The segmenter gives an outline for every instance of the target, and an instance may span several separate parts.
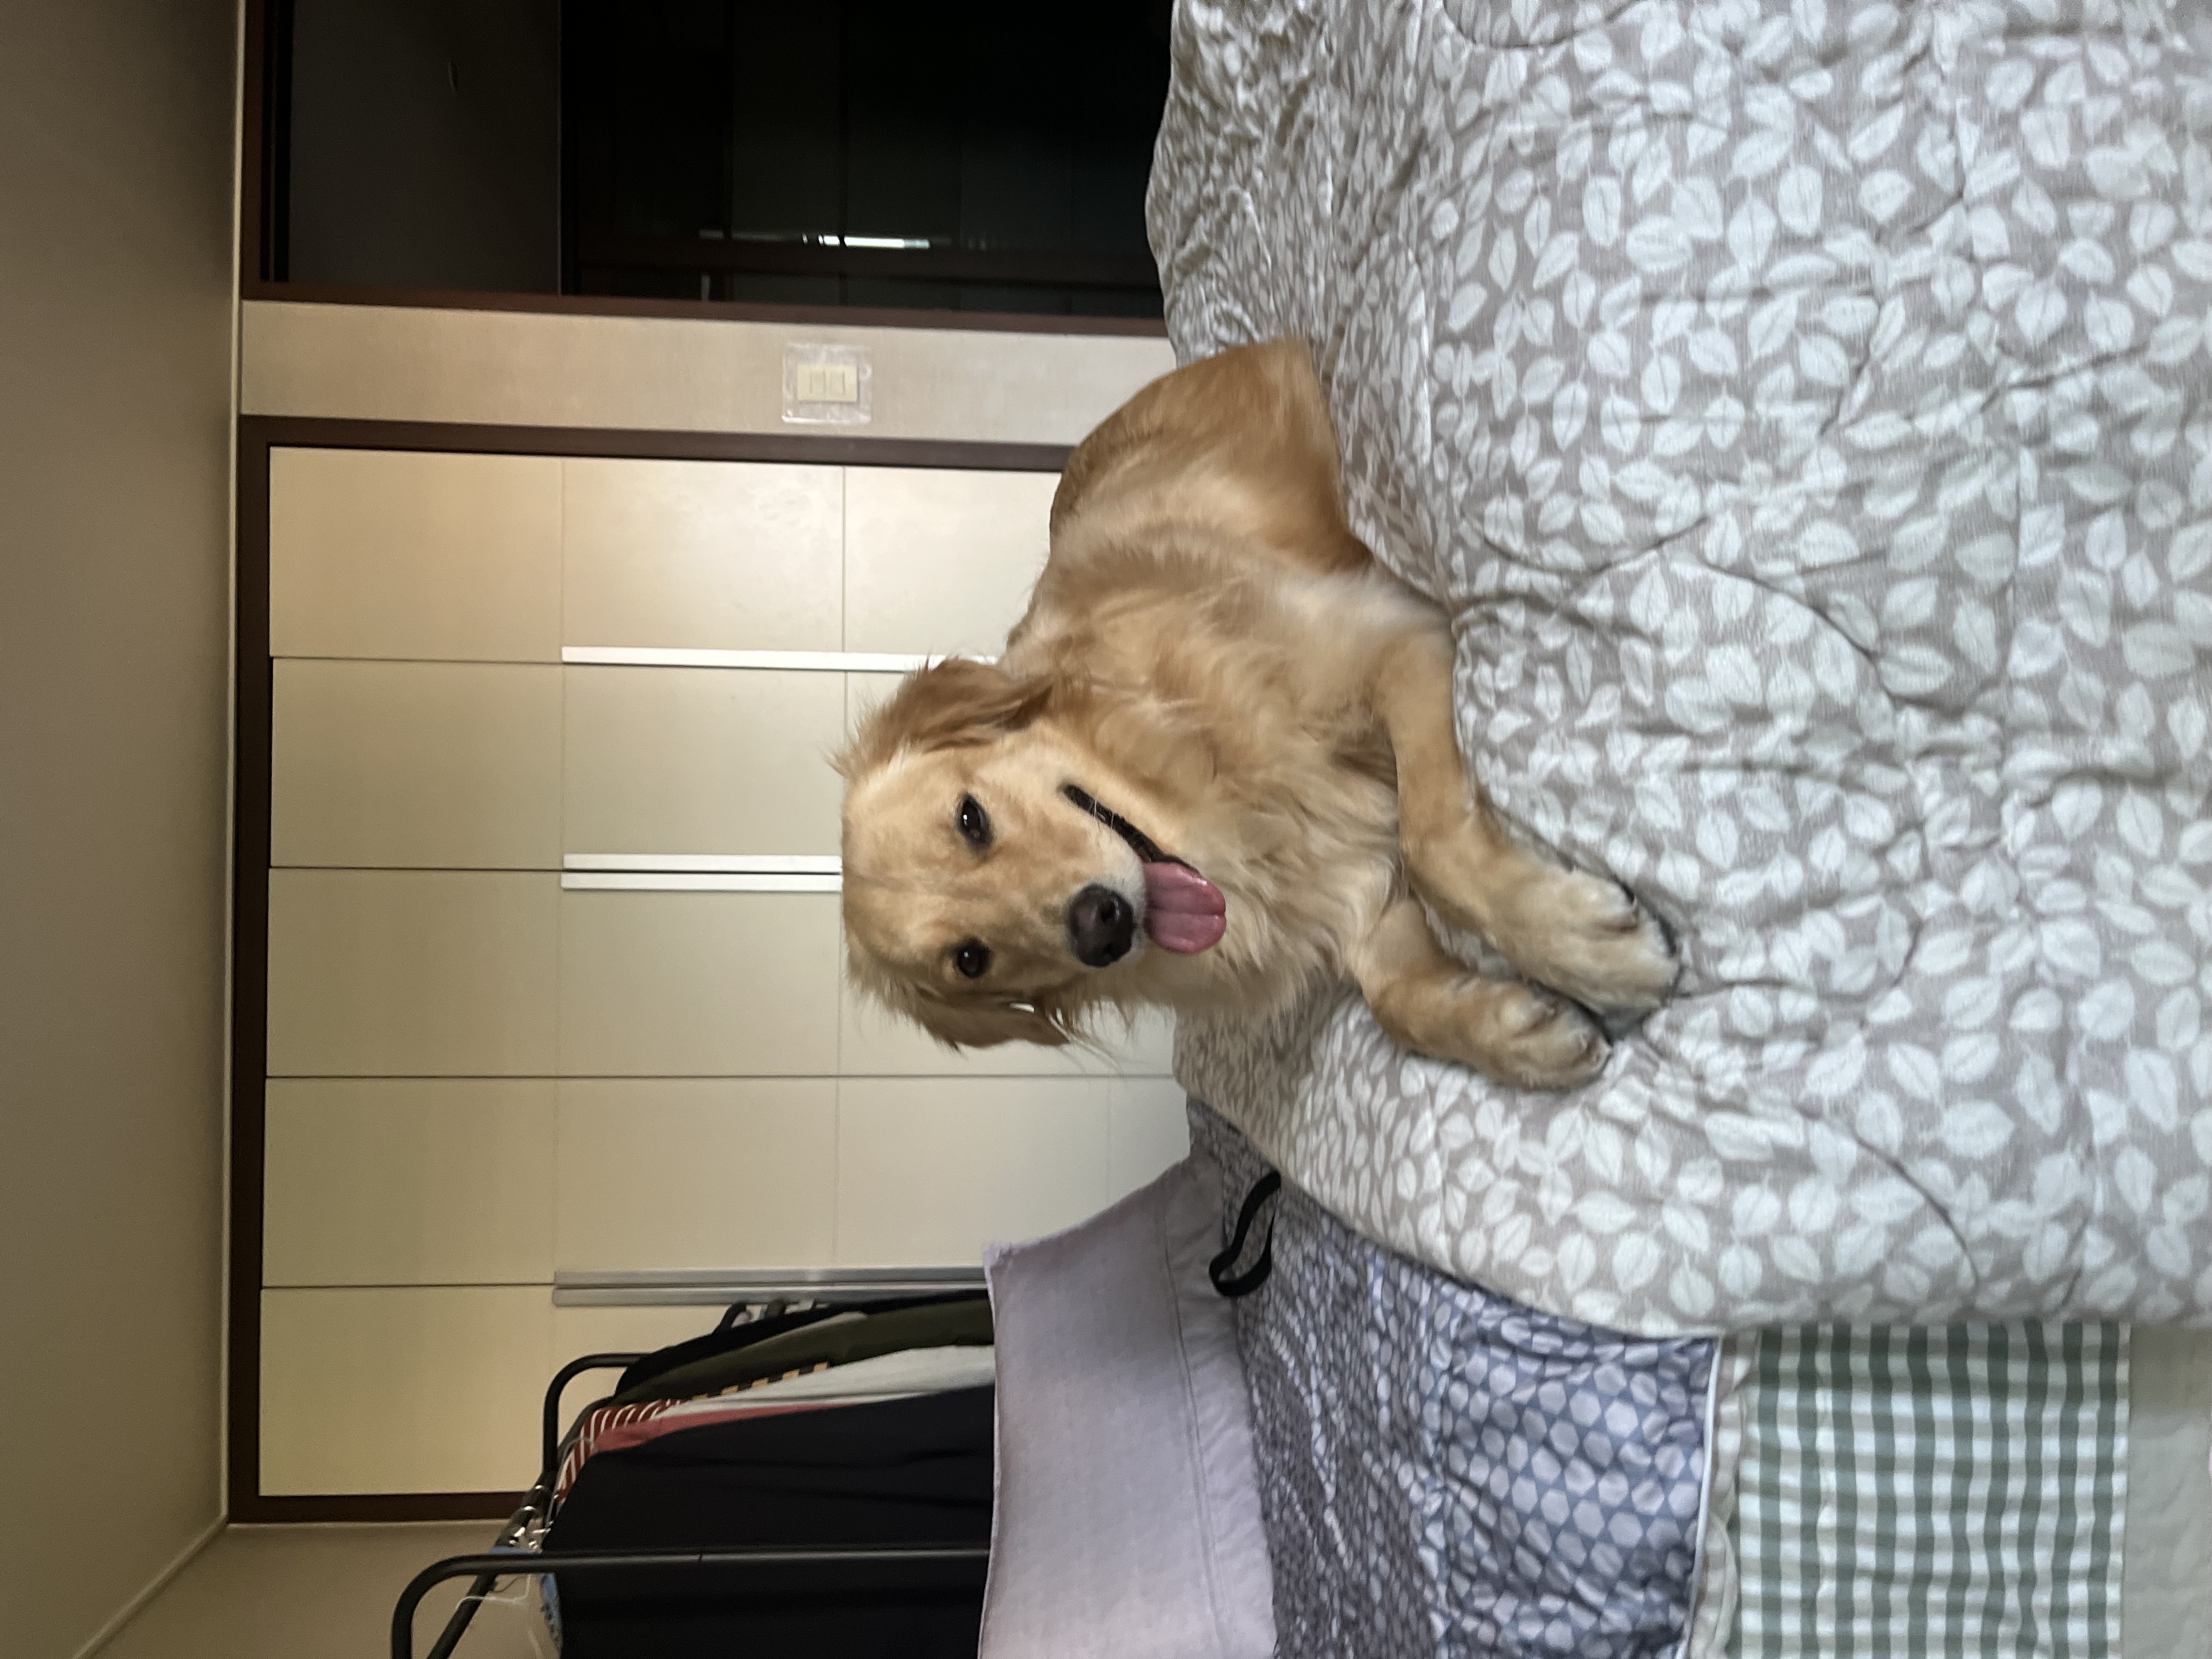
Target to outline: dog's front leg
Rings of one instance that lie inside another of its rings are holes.
[[[1451,715],[1452,656],[1449,634],[1440,626],[1404,635],[1389,648],[1378,669],[1375,700],[1395,752],[1402,850],[1413,884],[1449,922],[1484,935],[1522,973],[1594,1008],[1641,1012],[1660,1005],[1675,980],[1678,964],[1664,929],[1614,882],[1547,865],[1514,842],[1497,821],[1459,752]]]
[[[1589,1081],[1601,1070],[1610,1049],[1604,1034],[1586,1012],[1559,996],[1521,981],[1492,979],[1471,971],[1449,957],[1437,945],[1417,899],[1407,896],[1393,902],[1352,953],[1352,972],[1382,1027],[1402,1047],[1456,1061],[1507,1083],[1531,1089],[1563,1089]]]

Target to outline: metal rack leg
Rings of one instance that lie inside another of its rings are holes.
[[[501,1575],[488,1574],[478,1577],[462,1597],[429,1650],[427,1659],[449,1659],[470,1627],[483,1598],[491,1594]],[[539,1513],[547,1492],[542,1483],[502,1528],[492,1547],[493,1553],[503,1552],[527,1529],[528,1525]],[[503,1558],[519,1562],[526,1558],[510,1556]],[[413,1614],[409,1613],[410,1632]]]

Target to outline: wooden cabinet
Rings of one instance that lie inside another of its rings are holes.
[[[840,788],[828,758],[906,659],[999,648],[1043,561],[1053,474],[979,470],[280,447],[270,453],[267,975],[258,1344],[263,1494],[489,1492],[527,1483],[539,1389],[556,1364],[592,1346],[668,1341],[712,1322],[711,1309],[555,1307],[556,1274],[974,1263],[984,1243],[1068,1225],[1180,1158],[1186,1140],[1164,1021],[1145,1021],[1110,1056],[1020,1047],[957,1056],[854,998],[843,982],[836,875]]]

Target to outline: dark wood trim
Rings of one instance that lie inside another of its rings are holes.
[[[272,664],[270,651],[270,442],[244,419],[237,433],[234,830],[231,1073],[231,1187],[227,1492],[232,1520],[259,1518],[259,1417],[267,1049],[268,911],[270,840]]]
[[[817,327],[929,328],[982,331],[1166,337],[1163,319],[1075,316],[1055,313],[991,313],[842,307],[816,307],[588,295],[424,289],[270,282],[251,274],[256,267],[248,264],[240,295],[246,300],[588,316],[648,317]]]
[[[842,436],[827,431],[757,434],[403,422],[286,416],[244,416],[240,422],[242,453],[249,434],[264,456],[272,446],[643,459],[738,461],[1039,471],[1061,471],[1072,451],[1068,446]]]
[[[287,447],[1060,471],[1069,447],[849,437],[823,433],[740,434],[487,425],[242,416],[237,431],[236,658],[234,866],[228,1446],[228,1519],[244,1523],[489,1520],[505,1517],[522,1501],[520,1492],[263,1496],[260,1488],[260,1362],[264,1253],[268,959],[268,880],[270,846],[272,665],[270,651],[270,451]]]

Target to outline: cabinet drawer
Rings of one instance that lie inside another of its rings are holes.
[[[1048,554],[1049,511],[1058,475],[1040,473],[855,467],[848,470],[846,488],[844,648],[849,651],[995,656],[1003,650],[1007,632],[1022,614]]]
[[[569,1077],[678,1076],[691,1077],[828,1076],[836,1066],[838,900],[830,894],[570,890],[561,895],[560,1071]]]
[[[266,1086],[264,1282],[270,1285],[372,1285],[549,1283],[552,1276],[556,1098],[551,1080],[426,1079],[275,1079]]]
[[[278,448],[270,457],[270,650],[273,656],[526,661],[557,661],[561,638],[561,462],[554,458],[383,451]]]
[[[829,763],[842,725],[842,677],[834,672],[571,665],[565,672],[565,850],[574,853],[836,854],[841,782]]]
[[[562,643],[577,646],[757,650],[836,651],[842,629],[842,471],[834,466],[574,458],[564,462],[562,526],[565,586]]]
[[[276,870],[270,876],[268,1066],[274,1076],[547,1076],[554,1073],[559,878],[550,873]]]
[[[271,859],[278,866],[551,869],[559,863],[562,815],[562,670],[551,665],[281,660],[276,663],[272,717]]]
[[[832,1260],[836,1195],[836,1100],[835,1082],[826,1079],[566,1081],[560,1086],[557,1266],[562,1271],[635,1271],[821,1265]]]
[[[1073,1224],[1102,1209],[1110,1196],[1111,1088],[1107,1079],[843,1079],[839,1089],[837,1261],[843,1265],[963,1265],[979,1261],[984,1243],[1030,1238]]]
[[[508,1492],[526,1489],[538,1470],[539,1404],[547,1379],[551,1309],[548,1288],[532,1286],[272,1290],[263,1292],[260,1395],[262,1492],[269,1494]]]

